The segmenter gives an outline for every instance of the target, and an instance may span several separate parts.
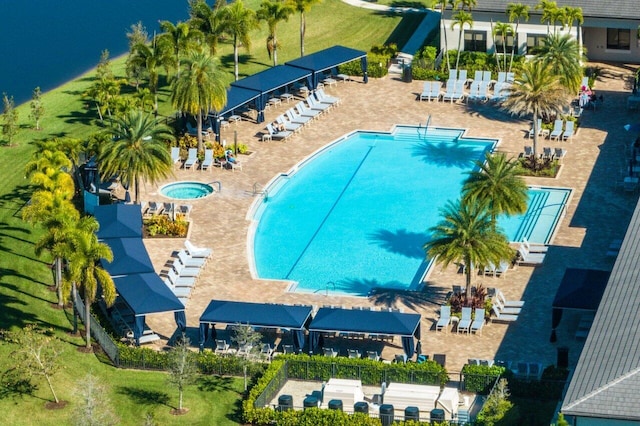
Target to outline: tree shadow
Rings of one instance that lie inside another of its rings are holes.
[[[38,388],[36,384],[32,383],[31,380],[15,368],[11,368],[3,373],[0,379],[0,400],[10,398],[29,396],[40,399],[46,400],[35,395]]]
[[[93,126],[93,121],[98,119],[97,111],[93,108],[87,108],[81,111],[73,111],[67,114],[59,115],[56,117],[62,119],[67,123],[72,124],[83,124],[89,126]],[[105,116],[105,120],[109,117]]]
[[[131,386],[121,386],[117,388],[117,393],[129,397],[135,404],[144,405],[163,405],[172,408],[177,408],[169,405],[170,398],[167,393],[163,392],[152,391]]]
[[[212,376],[200,376],[196,382],[196,385],[200,391],[209,392],[231,392],[238,393],[233,385],[234,379],[230,377],[226,377],[216,376],[210,375]]]
[[[440,305],[446,294],[446,290],[438,287],[429,287],[422,291],[415,291],[391,289],[377,289],[374,293],[369,296],[369,300],[377,306],[390,307],[396,306],[400,302],[412,310],[424,309],[425,306],[432,305]]]
[[[404,229],[400,229],[394,232],[386,229],[379,229],[374,233],[369,235],[369,239],[375,241],[379,241],[379,246],[389,252],[403,255],[410,258],[425,258],[425,253],[422,247],[429,238],[427,234],[423,233],[417,233],[409,232]]]
[[[13,327],[22,328],[28,324],[38,323],[44,326],[42,319],[31,313],[26,311],[27,303],[11,295],[0,293],[0,305],[3,309],[0,309],[0,323],[4,329]],[[6,283],[0,283],[2,286],[6,287]],[[51,325],[47,323],[46,326]]]
[[[417,157],[422,157],[422,161],[428,164],[437,164],[437,165],[451,168],[453,167],[464,168],[468,167],[470,163],[473,163],[473,159],[477,157],[477,151],[470,146],[464,146],[456,143],[446,142],[432,143],[425,141],[418,144],[414,145],[412,156]]]
[[[392,2],[391,2],[390,6],[393,7],[409,8],[420,9],[425,9],[426,7],[425,3],[418,1],[401,0],[397,0]]]

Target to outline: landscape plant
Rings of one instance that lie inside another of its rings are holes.
[[[45,112],[45,108],[42,102],[42,95],[40,87],[36,87],[33,91],[32,95],[32,99],[30,103],[30,113],[29,118],[35,121],[35,129],[40,131],[40,121],[43,116]]]
[[[76,385],[76,392],[81,398],[81,403],[76,406],[73,416],[75,426],[109,426],[119,424],[120,420],[116,415],[111,405],[106,386],[91,372],[89,372],[79,380]]]
[[[196,380],[197,369],[195,359],[195,355],[190,349],[190,343],[189,338],[185,337],[178,340],[169,352],[168,361],[169,374],[167,378],[169,384],[177,389],[179,394],[179,404],[175,414],[184,414],[188,411],[183,406],[183,394],[188,385],[192,384]]]
[[[19,129],[19,123],[18,125],[19,115],[15,107],[13,96],[9,96],[5,93],[3,93],[3,102],[2,125],[2,133],[5,138],[4,144],[10,146]]]

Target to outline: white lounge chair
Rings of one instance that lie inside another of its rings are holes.
[[[280,115],[276,118],[276,122],[283,128],[287,131],[294,132],[296,132],[300,130],[303,126],[303,124],[295,123],[293,123],[285,119],[285,118],[284,114]]]
[[[458,71],[458,75],[457,80],[462,81],[466,84],[467,78],[467,70],[465,69]]]
[[[425,81],[423,84],[423,90],[421,94],[419,96],[419,100],[421,101],[425,99],[430,100],[431,88],[431,81]]]
[[[537,121],[537,131],[538,129],[537,135],[539,136],[541,135],[543,130],[542,125],[542,120],[540,117]],[[535,130],[533,124],[529,132],[529,138],[533,138]]]
[[[182,215],[187,219],[188,219],[189,215],[193,208],[193,206],[189,204],[185,204],[187,205],[178,205],[176,208],[176,213],[178,213]]]
[[[205,153],[204,158],[200,166],[201,170],[206,170],[208,169],[213,165],[214,161],[213,153],[213,149],[205,149]]]
[[[566,124],[565,129],[562,135],[562,140],[567,140],[573,137],[574,133],[574,121],[569,121],[566,122]]]
[[[253,349],[253,345],[246,343],[241,343],[238,348],[237,355],[246,357],[250,354]]]
[[[295,107],[298,112],[301,116],[308,117],[312,118],[313,119],[317,118],[321,113],[321,111],[313,110],[309,109],[304,103],[304,102],[301,101],[297,103]]]
[[[565,156],[567,151],[563,148],[554,148],[554,159],[557,159],[560,163]]]
[[[523,236],[522,243],[522,244],[527,251],[531,253],[547,253],[548,249],[546,245],[538,243],[531,243],[524,237]]]
[[[172,264],[173,268],[179,277],[190,277],[197,278],[200,272],[200,268],[191,267],[187,267],[182,264],[179,259],[175,259]]]
[[[506,72],[498,72],[498,77],[496,83],[502,83],[506,82]]]
[[[180,162],[180,147],[171,147],[171,156],[172,162],[174,165]]]
[[[187,158],[184,163],[183,166],[185,169],[189,169],[193,167],[197,164],[198,160],[197,155],[197,148],[189,148]]]
[[[339,353],[332,348],[323,348],[323,352],[324,356],[331,357],[336,357],[338,354]]]
[[[226,353],[229,349],[230,345],[224,340],[220,339],[216,339],[216,344],[215,353]]]
[[[476,82],[472,83],[472,86],[477,83],[477,89],[474,94],[470,94],[468,98],[471,100],[482,101],[486,101],[489,99],[488,92],[488,83],[484,81],[480,81],[482,82]]]
[[[500,312],[495,305],[491,308],[494,314],[496,316],[491,318],[492,322],[512,322],[517,321],[518,317],[518,315],[505,314],[501,314]]]
[[[299,114],[297,112],[294,108],[289,108],[291,109],[287,110],[285,114],[286,114],[290,122],[299,124],[306,125],[312,121],[314,119],[311,117],[306,117]]]
[[[380,356],[378,352],[376,351],[367,351],[367,358],[371,360],[378,361],[380,360]]]
[[[546,254],[544,253],[530,253],[525,247],[521,245],[518,249],[520,255],[518,261],[519,264],[532,265],[541,265],[544,261]]]
[[[435,329],[437,331],[445,329],[448,327],[451,321],[451,305],[442,305],[440,308],[440,316],[436,324]]]
[[[193,258],[208,258],[212,253],[212,249],[208,248],[204,248],[196,246],[189,241],[190,240],[185,240],[185,243],[184,243],[189,255]]]
[[[169,282],[168,278],[164,278],[164,280],[165,284],[169,287],[174,295],[180,299],[189,299],[189,298],[191,294],[191,288],[187,287],[176,287],[172,286],[170,280]],[[183,300],[184,303],[187,300]]]
[[[453,84],[447,84],[446,92],[442,96],[443,101],[450,100],[452,104],[454,101],[463,100],[464,98],[464,83],[457,81]]]
[[[274,350],[269,343],[266,343],[262,344],[260,353],[268,359],[270,360],[273,354]]]
[[[551,160],[553,155],[551,149],[551,147],[543,147],[543,150],[542,159],[547,160]]]
[[[273,139],[286,139],[291,136],[293,132],[285,130],[283,131],[276,131],[273,127],[271,123],[270,123],[266,126],[269,136]]]
[[[158,202],[152,201],[148,201],[148,206],[147,213],[152,215],[156,215],[161,213],[163,209],[163,204]]]
[[[476,334],[481,333],[483,327],[485,322],[485,309],[475,308],[475,315],[470,327],[470,332],[475,332]]]
[[[353,349],[349,349],[347,350],[348,354],[348,358],[356,359],[360,359],[361,358],[361,354],[359,350]]]
[[[429,101],[432,99],[438,100],[441,94],[442,84],[440,81],[432,81],[431,84],[431,90],[429,96]]]
[[[172,269],[169,269],[167,276],[167,278],[173,287],[191,287],[195,286],[195,277],[178,276],[176,272]]]
[[[480,71],[476,70],[474,74],[474,78],[473,81],[482,81],[483,75],[483,71],[479,70]]]
[[[486,84],[490,84],[491,82],[491,78],[492,74],[491,71],[483,71],[482,81],[488,83]]]
[[[468,307],[463,307],[462,310],[462,316],[457,326],[457,331],[458,333],[463,332],[469,332],[472,321],[471,317],[472,315],[472,308]]]
[[[322,88],[317,88],[314,94],[319,102],[326,103],[333,105],[339,105],[340,103],[340,98],[336,97],[326,94]]]
[[[522,308],[520,307],[507,307],[503,305],[499,297],[495,297],[492,301],[493,302],[493,306],[496,306],[498,310],[499,310],[501,314],[505,314],[516,315],[520,314]]]
[[[309,96],[306,100],[308,105],[311,110],[315,110],[317,111],[324,112],[328,111],[331,107],[331,105],[318,102],[314,96]]]
[[[515,80],[515,73],[511,72],[507,72],[506,81],[508,83],[513,83]]]
[[[503,293],[499,290],[497,290],[496,293],[496,297],[499,298],[503,306],[508,307],[520,307],[524,306],[525,302],[523,301],[519,301],[507,300]]]
[[[559,119],[556,119],[554,123],[554,127],[549,136],[551,140],[560,138],[562,134],[563,130],[563,124],[564,126],[563,120]]]
[[[485,274],[489,273],[496,277],[496,276],[506,274],[509,268],[510,264],[510,262],[506,260],[501,260],[499,266],[497,266],[491,262],[489,262],[489,265],[485,267],[484,272]]]
[[[190,257],[184,249],[180,249],[177,254],[180,261],[185,267],[196,268],[200,268],[204,265],[206,260],[202,258],[194,258]]]
[[[449,69],[449,76],[448,80],[454,80],[454,81],[458,79],[457,75],[458,73],[457,69]]]

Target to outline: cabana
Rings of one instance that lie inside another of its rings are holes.
[[[310,353],[318,346],[320,334],[330,332],[345,332],[392,335],[401,336],[403,348],[407,358],[411,358],[415,352],[414,337],[420,344],[420,324],[421,316],[417,314],[394,312],[335,308],[320,308],[309,326],[310,336],[309,334]]]
[[[294,346],[300,351],[304,346],[305,328],[311,318],[312,306],[294,306],[288,305],[212,300],[200,317],[200,350],[204,348],[207,338],[209,326],[212,326],[211,338],[216,338],[215,323],[249,325],[255,327],[289,329],[293,331]]]
[[[361,65],[364,78],[364,83],[368,83],[367,66],[367,54],[366,52],[338,45],[314,53],[285,63],[285,65],[301,68],[312,72],[312,88],[315,89],[318,85],[321,76],[327,71],[336,68],[340,65],[359,59],[361,60]]]
[[[255,100],[257,110],[260,111],[264,110],[264,104],[261,103],[262,99],[260,91],[232,85],[227,90],[227,101],[225,105],[221,110],[210,113],[210,118],[212,119],[214,131],[216,135],[216,139],[220,142],[220,123],[224,115],[233,111]]]
[[[96,234],[99,240],[114,238],[127,238],[142,237],[142,229],[143,225],[140,205],[133,204],[131,205],[117,203],[119,204],[115,204],[95,206],[94,215],[99,224],[99,228]]]
[[[168,312],[174,312],[175,321],[180,331],[184,333],[186,329],[186,319],[184,306],[171,290],[154,271],[149,273],[135,274],[117,277],[114,278],[114,283],[118,294],[134,312],[135,320],[133,331],[136,344],[139,345],[139,340],[143,333],[146,315],[155,313]]]
[[[283,87],[285,87],[301,80],[306,80],[307,86],[311,86],[311,71],[295,67],[284,65],[278,65],[253,75],[231,83],[231,87],[239,87],[255,91],[260,92],[260,96],[257,101],[258,111],[257,123],[264,122],[264,108],[270,95],[275,91]]]
[[[101,260],[102,267],[114,278],[118,276],[151,272],[155,271],[149,256],[141,238],[110,238],[103,241],[111,248],[113,255],[113,261],[109,262],[104,259]]]
[[[567,309],[596,312],[600,303],[611,273],[610,271],[586,269],[567,268],[557,292],[552,305],[552,327],[551,342],[557,341],[556,330],[561,320],[563,311]]]

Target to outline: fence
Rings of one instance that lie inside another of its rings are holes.
[[[287,361],[268,384],[260,395],[256,399],[254,403],[254,408],[266,407],[269,402],[274,398],[282,388],[288,379],[288,361]]]
[[[90,330],[91,334],[102,348],[105,353],[114,364],[119,366],[119,349],[107,332],[102,327],[99,321],[92,315],[90,315],[91,320],[90,325]],[[72,292],[72,296],[75,308],[81,320],[86,324],[85,317],[85,307],[84,303],[75,288]]]

